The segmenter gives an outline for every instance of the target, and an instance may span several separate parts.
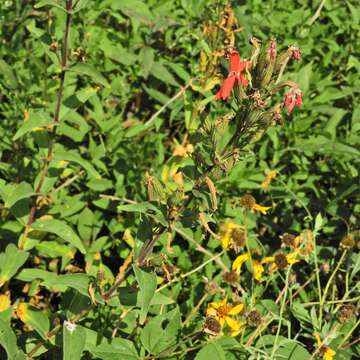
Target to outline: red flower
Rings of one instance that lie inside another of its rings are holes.
[[[276,40],[274,39],[272,39],[271,42],[269,49],[267,51],[268,57],[270,62],[276,59],[277,51],[277,47]]]
[[[303,95],[300,89],[293,87],[295,88],[291,88],[287,94],[285,94],[283,105],[287,107],[288,114],[290,114],[293,110],[295,106],[299,108],[302,104],[302,95]]]
[[[290,55],[292,59],[296,60],[294,61],[299,61],[301,58],[301,52],[299,48],[295,46],[290,46],[289,48],[291,55]]]
[[[216,100],[226,100],[229,96],[237,80],[243,86],[248,86],[248,80],[244,79],[243,73],[247,70],[249,65],[250,65],[250,61],[241,61],[239,53],[233,48],[228,48],[226,51],[226,56],[229,60],[230,64],[230,70],[229,74],[220,90],[219,90],[215,96]]]

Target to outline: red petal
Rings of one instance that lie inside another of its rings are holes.
[[[296,96],[296,100],[295,104],[298,108],[299,107],[302,105],[302,95],[300,94]]]
[[[236,72],[240,70],[241,63],[240,62],[240,57],[239,53],[234,51],[234,52],[229,55],[230,67],[230,71],[232,71]]]
[[[226,100],[229,96],[233,87],[234,87],[235,81],[235,76],[231,76],[227,78],[224,83],[220,90],[219,90],[215,96],[215,98],[219,100],[219,99]]]

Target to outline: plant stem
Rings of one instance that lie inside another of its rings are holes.
[[[33,200],[33,204],[30,210],[28,221],[25,227],[25,230],[19,242],[19,248],[22,249],[25,247],[26,241],[32,225],[35,219],[36,205],[38,199],[46,177],[48,173],[50,161],[52,160],[57,128],[60,121],[60,113],[64,92],[64,87],[68,54],[68,43],[71,24],[73,6],[72,5],[72,0],[67,0],[66,7],[67,11],[66,20],[66,25],[63,40],[62,53],[61,66],[60,83],[57,95],[57,101],[53,119],[52,130],[48,142],[48,148],[47,155],[44,161],[39,181],[35,189],[36,196]]]

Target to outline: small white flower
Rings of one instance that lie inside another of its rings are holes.
[[[65,320],[64,324],[68,331],[71,333],[74,331],[75,331],[77,325],[74,323],[70,321]]]

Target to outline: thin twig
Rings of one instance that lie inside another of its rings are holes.
[[[326,0],[322,0],[319,6],[314,14],[309,20],[307,24],[310,28],[316,20],[320,17],[321,11],[325,4]]]
[[[198,251],[203,253],[211,258],[214,257],[214,255],[209,251],[203,247],[191,237],[189,236],[183,231],[175,226],[173,226],[172,229],[186,240],[194,245]],[[215,257],[214,260],[224,271],[228,272],[229,270],[225,264],[224,264],[220,258],[217,258]]]
[[[157,112],[152,115],[148,121],[146,121],[144,125],[146,126],[150,126],[155,119],[173,102],[179,97],[183,94],[190,85],[191,81],[188,81],[190,82],[179,90],[181,91],[178,92],[161,107]]]
[[[36,196],[33,200],[33,204],[30,210],[28,221],[23,234],[19,242],[19,249],[24,249],[27,237],[31,229],[31,226],[35,220],[36,206],[37,201],[49,169],[50,162],[52,159],[57,127],[60,121],[60,113],[64,92],[64,87],[66,72],[68,53],[68,44],[72,15],[72,0],[67,0],[66,7],[67,13],[65,31],[63,41],[61,65],[60,82],[59,88],[58,90],[56,106],[54,114],[52,131],[49,138],[47,155],[44,159],[43,167],[41,171],[40,178],[35,190]]]
[[[225,250],[222,251],[222,252],[216,255],[214,255],[209,259],[207,260],[197,267],[188,272],[184,274],[180,274],[179,277],[173,279],[157,289],[156,292],[158,292],[168,287],[174,283],[179,281],[191,275],[196,272],[197,272],[207,265],[209,263],[213,261],[217,261],[215,260],[220,257],[224,254]]]
[[[57,192],[66,187],[70,185],[85,173],[84,172],[82,169],[79,173],[69,179],[59,186],[53,190],[53,192]]]
[[[132,262],[133,258],[133,251],[131,251],[125,260],[122,266],[120,267],[119,272],[113,285],[106,293],[102,296],[105,301],[109,300],[112,296],[113,294],[121,284],[124,280],[128,271],[128,268]]]

